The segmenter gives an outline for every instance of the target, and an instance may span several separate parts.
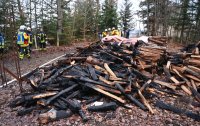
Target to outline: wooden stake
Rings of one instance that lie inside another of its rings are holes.
[[[118,77],[115,75],[115,74],[110,68],[107,63],[104,63],[104,66],[108,73],[112,76],[116,78]]]
[[[138,93],[140,97],[141,98],[144,105],[148,108],[152,115],[153,113],[154,115],[154,112],[152,108],[148,102],[139,90],[138,89]]]
[[[181,86],[182,90],[186,92],[188,95],[192,95],[192,93],[186,86],[182,85]]]
[[[125,100],[121,99],[121,98],[114,95],[101,89],[96,87],[92,85],[87,83],[88,84],[83,84],[86,85],[88,87],[89,87],[105,95],[118,101],[119,101],[119,102],[124,104],[125,102]]]

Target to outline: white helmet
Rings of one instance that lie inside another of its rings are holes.
[[[106,32],[109,30],[105,29],[105,33]]]
[[[115,27],[113,27],[112,30],[115,30]]]
[[[108,31],[111,31],[111,28],[108,28]]]
[[[26,26],[25,25],[21,25],[19,29],[20,30],[25,30],[26,28]]]
[[[31,28],[29,27],[26,29],[29,31],[31,31]]]

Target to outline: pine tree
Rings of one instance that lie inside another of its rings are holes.
[[[119,22],[117,11],[117,4],[116,0],[105,0],[105,4],[104,2],[102,9],[102,13],[100,17],[100,29],[102,30],[106,28],[108,28],[117,27]]]
[[[133,17],[133,15],[131,11],[132,3],[131,4],[130,0],[124,0],[124,4],[120,12],[122,23],[122,25],[124,33],[126,32],[124,31],[127,31],[131,26],[130,22],[132,21]]]

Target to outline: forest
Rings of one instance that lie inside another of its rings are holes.
[[[199,27],[200,23],[200,0],[141,0],[139,5],[139,9],[133,12],[134,6],[134,0],[121,0],[121,4],[119,5],[117,0],[45,0],[1,0],[0,5],[0,22],[1,30],[5,35],[8,42],[12,41],[13,36],[15,35],[20,25],[25,25],[31,27],[36,34],[38,29],[43,28],[47,34],[49,38],[53,39],[53,44],[57,45],[62,44],[67,44],[74,41],[92,41],[98,38],[98,34],[102,32],[106,28],[110,28],[115,27],[119,29],[124,32],[128,29],[134,29],[137,21],[142,25],[142,30],[140,29],[144,35],[149,35],[153,36],[160,35],[165,36],[172,37],[174,41],[179,42],[185,44],[198,42],[200,37]],[[136,14],[140,19],[136,21],[135,16]]]

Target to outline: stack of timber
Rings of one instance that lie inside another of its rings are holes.
[[[32,74],[29,83],[33,90],[25,93],[24,93],[14,99],[10,104],[11,107],[21,106],[17,114],[21,116],[35,111],[39,113],[39,122],[43,124],[60,119],[69,117],[74,114],[79,114],[84,121],[88,121],[88,117],[85,113],[88,111],[93,112],[114,111],[120,106],[131,109],[133,105],[143,110],[154,114],[156,107],[174,112],[183,115],[183,114],[195,120],[200,120],[200,115],[195,111],[190,111],[186,108],[178,106],[179,101],[186,102],[186,106],[190,104],[196,107],[200,105],[200,96],[199,92],[200,88],[200,59],[198,46],[196,46],[195,51],[192,53],[183,52],[178,54],[174,53],[174,54],[166,52],[166,47],[159,44],[150,44],[139,41],[134,45],[120,45],[116,43],[93,43],[87,47],[77,48],[77,53],[73,54],[66,54],[66,57],[57,61],[57,62],[39,69]],[[163,96],[176,97],[174,104],[170,104],[161,100]],[[189,101],[188,103],[186,101],[185,97],[188,97]],[[100,101],[101,104],[94,105]],[[156,99],[156,102],[155,102],[151,99]]]

